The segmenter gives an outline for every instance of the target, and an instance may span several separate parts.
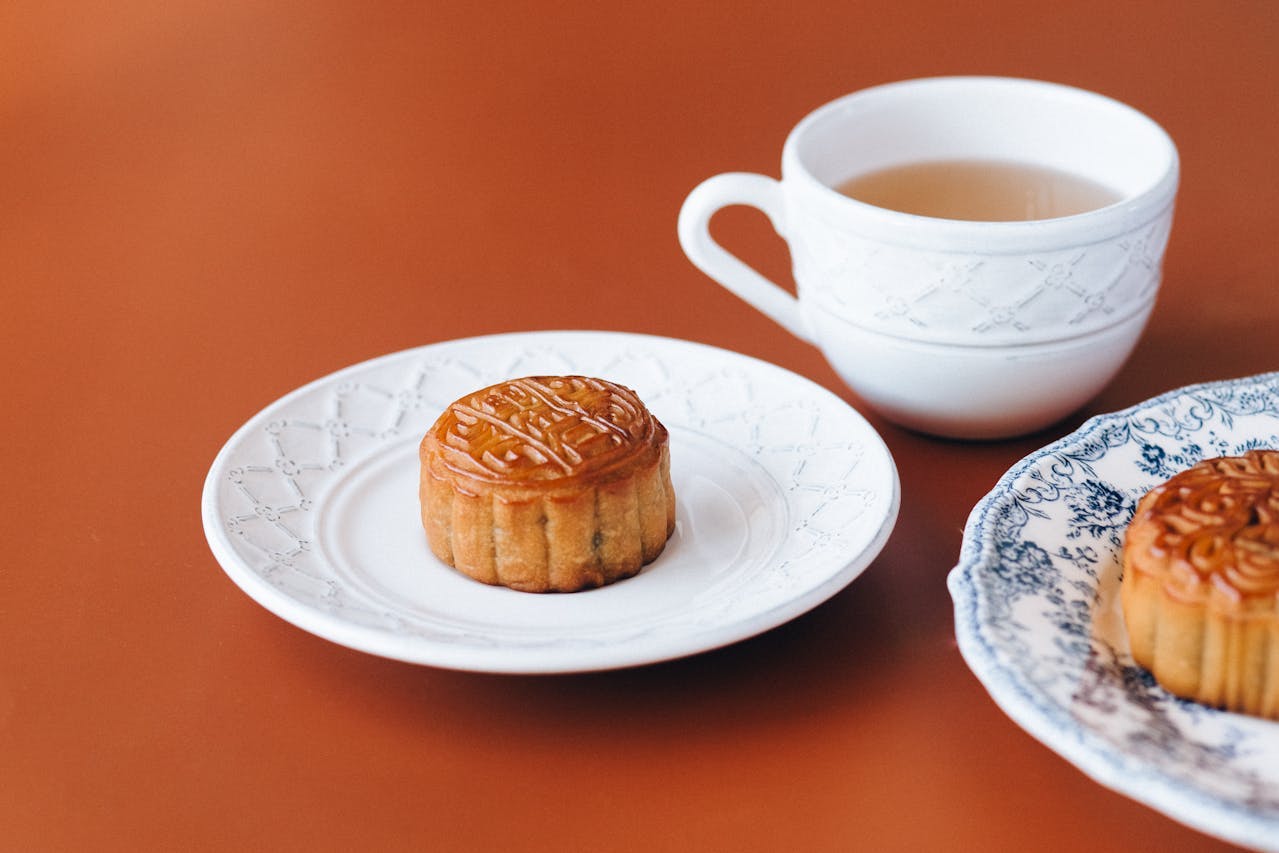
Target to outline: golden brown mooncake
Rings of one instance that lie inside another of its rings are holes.
[[[468,395],[451,404],[424,436],[420,446],[420,496],[423,523],[431,550],[442,560],[476,580],[530,592],[570,592],[604,585],[632,576],[661,553],[675,527],[675,499],[671,481],[668,432],[630,389],[605,380],[580,376],[536,376],[501,382]]]
[[[1122,606],[1134,659],[1170,692],[1208,705],[1279,720],[1279,506],[1279,450],[1252,450],[1239,457],[1207,459],[1153,489],[1142,498],[1129,525],[1123,549]]]

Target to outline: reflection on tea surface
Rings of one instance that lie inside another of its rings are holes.
[[[1078,214],[1112,204],[1123,198],[1120,194],[1098,183],[1071,173],[1035,165],[1003,161],[973,160],[942,160],[905,164],[858,175],[835,187],[842,194],[875,206],[912,214],[937,218],[978,221],[1017,221],[1047,219]]]

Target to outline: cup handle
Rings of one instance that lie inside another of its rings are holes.
[[[783,200],[780,182],[766,176],[750,173],[726,173],[709,178],[693,189],[682,206],[678,221],[678,233],[681,246],[693,264],[721,285],[804,341],[815,342],[800,310],[798,300],[787,291],[762,275],[714,241],[709,232],[709,221],[713,214],[723,207],[740,204],[754,207],[765,213],[777,231],[784,236]]]

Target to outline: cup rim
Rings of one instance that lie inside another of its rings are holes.
[[[854,91],[826,103],[808,113],[790,131],[783,147],[782,164],[783,184],[794,182],[831,215],[854,216],[869,237],[901,245],[943,249],[951,243],[971,243],[998,238],[997,253],[1041,250],[1048,246],[1066,249],[1095,242],[1097,231],[1112,231],[1116,217],[1127,223],[1145,223],[1163,214],[1173,203],[1179,181],[1180,161],[1176,145],[1165,129],[1146,114],[1112,97],[1070,85],[1029,78],[997,76],[961,75],[917,78],[886,83]],[[807,135],[826,118],[843,109],[851,101],[867,99],[893,90],[951,86],[975,86],[1029,89],[1094,103],[1126,114],[1150,130],[1163,147],[1168,166],[1143,188],[1111,204],[1073,215],[1045,219],[994,221],[949,219],[913,214],[872,205],[845,195],[816,177],[805,163],[799,149]]]

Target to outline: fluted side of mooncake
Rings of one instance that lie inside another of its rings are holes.
[[[1150,491],[1140,501],[1125,540],[1121,600],[1134,660],[1151,671],[1157,681],[1171,693],[1209,705],[1279,720],[1279,615],[1276,604],[1279,593],[1279,451],[1253,450],[1242,456],[1206,460]]]

